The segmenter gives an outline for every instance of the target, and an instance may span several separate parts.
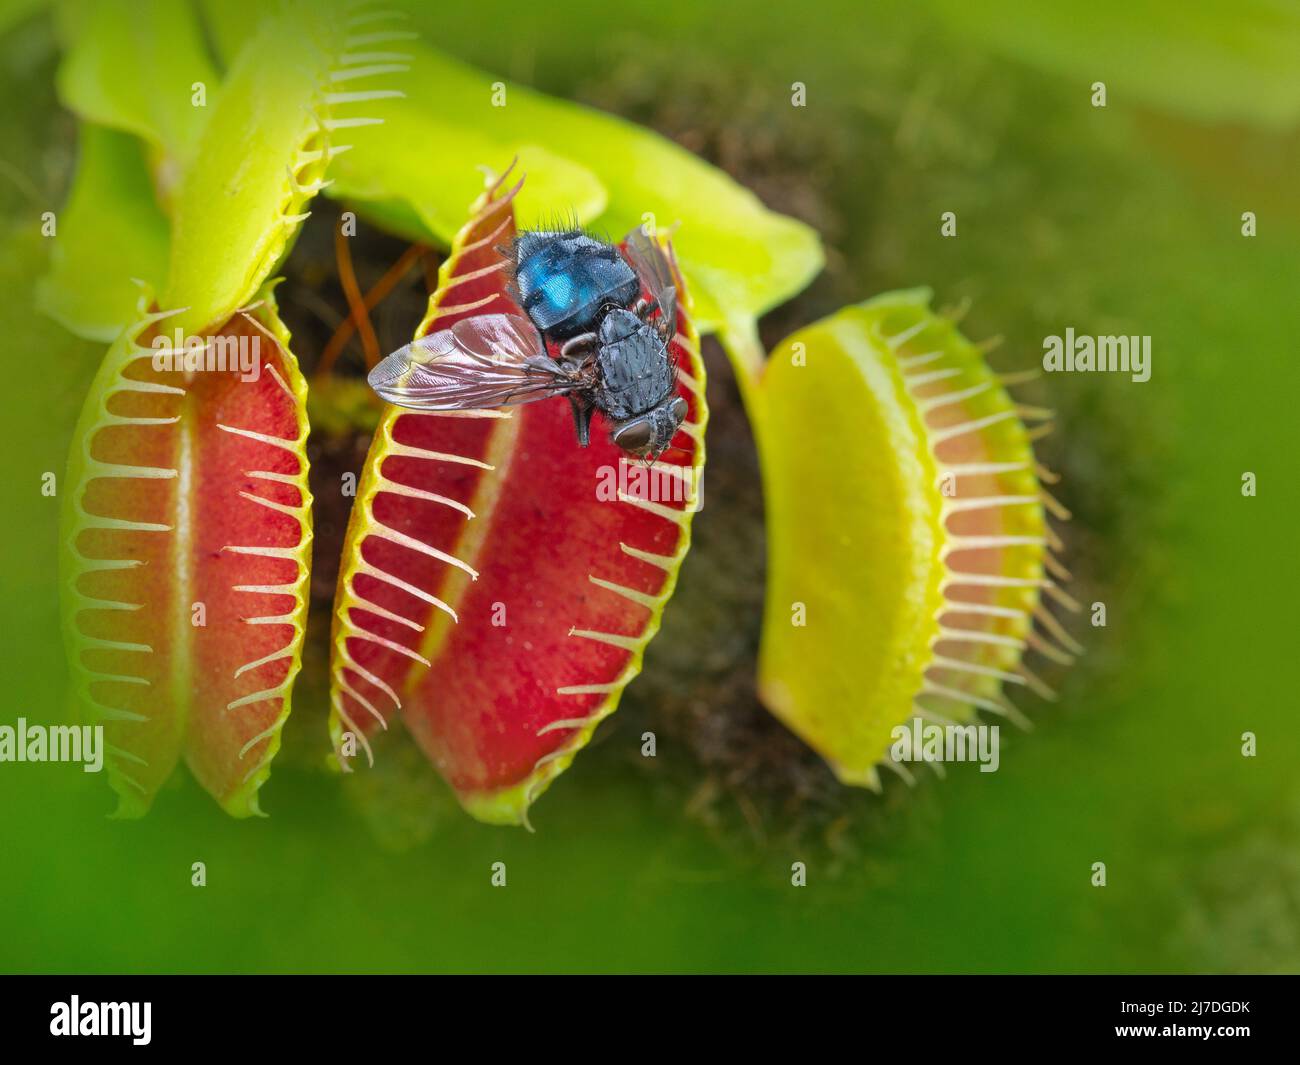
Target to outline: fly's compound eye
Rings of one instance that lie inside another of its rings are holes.
[[[689,409],[687,401],[682,397],[678,396],[672,402],[670,409],[676,425],[680,426],[686,419]]]
[[[634,453],[643,452],[649,448],[652,438],[652,427],[648,419],[640,418],[624,423],[616,428],[613,434],[613,440],[615,444],[624,450]]]

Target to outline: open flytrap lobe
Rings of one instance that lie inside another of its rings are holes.
[[[908,769],[889,758],[893,730],[917,717],[941,725],[971,722],[980,710],[1025,724],[1010,693],[1023,688],[1050,699],[1052,692],[1024,662],[1029,651],[1065,665],[1080,649],[1048,608],[1078,609],[1059,584],[1069,576],[1055,556],[1061,545],[1048,520],[1069,516],[1044,487],[1057,478],[1036,461],[1032,446],[1050,412],[1018,405],[1006,390],[1018,377],[996,375],[951,319],[930,312],[928,291],[891,293],[838,313],[793,335],[773,354],[754,396],[760,415],[769,540],[768,594],[759,669],[761,698],[774,713],[825,758],[843,782],[879,789],[881,765],[911,779]]]
[[[119,816],[144,813],[181,758],[225,809],[238,817],[260,813],[256,794],[270,773],[301,658],[311,537],[311,500],[307,485],[305,387],[269,294],[260,306],[235,315],[205,341],[208,349],[220,338],[256,338],[261,361],[258,379],[245,383],[237,375],[160,368],[152,338],[167,326],[168,312],[149,312],[109,350],[82,414],[68,466],[72,488],[65,497],[63,557],[65,632],[78,706],[87,721],[104,725],[109,778],[119,797]]]
[[[568,765],[640,670],[643,650],[655,633],[689,545],[694,496],[704,464],[704,372],[686,288],[673,267],[677,327],[668,341],[677,374],[672,386],[685,411],[670,448],[655,463],[692,489],[685,497],[661,502],[622,492],[607,498],[608,471],[632,460],[610,432],[592,425],[587,447],[575,441],[573,410],[561,398],[500,409],[417,410],[387,405],[371,444],[348,526],[336,599],[331,654],[331,737],[342,768],[384,757],[374,740],[398,716],[471,815],[492,823],[527,824],[529,807]],[[515,187],[501,179],[479,198],[453,245],[417,337],[445,331],[478,316],[520,314],[509,292]],[[671,246],[658,244],[672,263]]]

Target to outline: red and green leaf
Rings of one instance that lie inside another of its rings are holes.
[[[311,532],[306,456],[305,387],[270,299],[205,337],[210,354],[224,341],[256,343],[261,373],[250,382],[231,372],[189,372],[156,356],[172,347],[153,338],[166,336],[168,314],[148,313],[108,351],[82,415],[68,469],[72,488],[65,500],[63,552],[66,632],[78,702],[92,723],[104,724],[111,784],[119,794],[119,816],[144,814],[182,754],[203,786],[236,817],[258,813],[257,790],[268,776],[300,662]]]
[[[679,279],[681,306],[674,348],[690,413],[669,454],[655,466],[657,482],[677,485],[674,499],[657,503],[632,488],[637,477],[619,449],[595,425],[590,448],[578,448],[568,404],[555,399],[505,411],[426,413],[387,407],[373,441],[348,528],[336,601],[332,661],[332,739],[345,769],[351,766],[350,736],[372,756],[369,737],[400,709],[405,725],[471,814],[490,823],[526,824],[529,806],[570,763],[640,669],[643,650],[656,631],[686,551],[704,456],[704,373],[687,297]],[[471,219],[457,235],[418,335],[447,327],[463,317],[515,308],[506,292],[506,247],[514,233],[513,195],[498,181],[475,202]],[[600,490],[621,468],[626,479],[614,499],[602,499]]]

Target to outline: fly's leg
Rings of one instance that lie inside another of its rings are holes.
[[[568,394],[579,444],[583,448],[589,446],[589,428],[596,405],[587,391],[594,385],[596,376],[596,356],[599,349],[599,335],[595,332],[587,332],[570,338],[559,349],[559,362],[565,366],[576,388]]]
[[[657,300],[640,298],[632,311],[645,323],[653,328],[665,345],[669,344],[672,338],[668,331],[668,324],[666,318],[661,317],[656,321],[651,321],[652,316],[661,309]]]
[[[569,399],[574,419],[575,427],[580,447],[587,447],[589,443],[589,427],[594,411],[594,406],[587,400],[571,392]]]
[[[561,361],[583,361],[586,355],[598,345],[598,334],[594,332],[587,332],[571,338],[562,345],[559,353]]]

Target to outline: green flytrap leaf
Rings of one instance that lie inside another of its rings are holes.
[[[475,160],[516,157],[519,171],[531,175],[519,198],[533,225],[556,216],[554,204],[565,204],[564,213],[587,223],[601,214],[608,204],[608,195],[599,178],[589,169],[534,143],[504,144],[471,128],[445,121],[438,112],[425,110],[404,101],[386,111],[390,123],[356,132],[355,139],[363,150],[360,155],[341,158],[334,170],[330,195],[356,207],[380,225],[413,240],[450,246],[463,219],[466,204],[473,201],[484,174],[472,167],[451,167],[431,180],[429,155],[417,147],[423,143],[455,145],[447,160]],[[378,150],[382,164],[364,158]],[[408,145],[403,150],[393,150],[398,142]]]
[[[49,273],[37,283],[38,308],[83,338],[110,341],[136,319],[140,280],[156,293],[168,277],[169,225],[166,216],[178,183],[196,151],[200,134],[215,104],[219,78],[205,50],[192,6],[155,0],[142,5],[113,0],[97,3],[69,0],[54,7],[65,51],[56,78],[60,101],[82,119],[77,172],[71,195],[59,214]]]
[[[335,109],[357,103],[371,103],[399,93],[390,87],[335,92],[331,76],[340,67],[346,33],[295,8],[263,22],[233,63],[219,103],[202,134],[199,150],[203,165],[191,166],[178,190],[168,284],[162,296],[165,307],[184,308],[176,324],[191,329],[224,320],[249,299],[284,254],[303,217],[301,206],[322,187],[324,170],[338,149],[330,135],[335,128],[372,119],[373,113],[337,115]]]
[[[57,87],[63,104],[87,121],[137,135],[146,143],[159,194],[165,203],[198,149],[199,138],[214,100],[220,79],[204,46],[193,6],[168,0],[68,0],[56,8],[65,54],[57,75]]]
[[[969,721],[976,709],[1021,719],[1003,687],[1026,686],[1051,694],[1022,661],[1027,649],[1067,661],[1073,643],[1039,601],[1045,593],[1071,607],[1055,579],[1065,574],[1051,553],[1054,541],[1043,507],[1060,507],[1044,491],[1022,414],[975,346],[961,336],[953,322],[929,311],[927,290],[892,293],[844,310],[793,335],[776,350],[747,397],[759,440],[768,516],[768,593],[760,659],[759,693],[768,707],[826,759],[844,783],[879,787],[878,765],[907,771],[887,758],[893,729],[915,717],[941,723]]]
[[[56,239],[52,241],[49,272],[37,283],[37,307],[81,337],[107,342],[113,340],[136,315],[141,294],[140,281],[155,292],[166,276],[169,240],[168,221],[156,205],[148,169],[139,142],[128,135],[89,124],[82,124],[77,172],[68,202],[58,214]]]

